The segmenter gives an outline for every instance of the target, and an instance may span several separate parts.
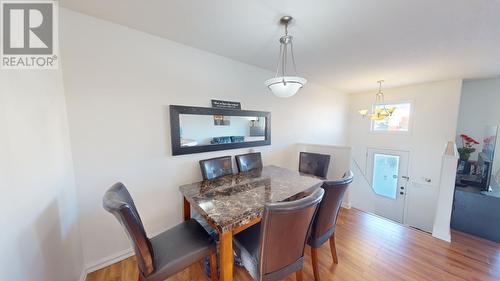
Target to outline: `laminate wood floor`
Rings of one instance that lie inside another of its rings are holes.
[[[452,243],[447,243],[437,239],[428,234],[355,209],[342,209],[340,214],[336,232],[336,242],[339,261],[338,265],[333,264],[328,243],[324,244],[319,251],[320,268],[322,280],[344,280],[348,281],[365,280],[444,280],[500,280],[500,244],[492,242],[458,232],[452,232]],[[138,274],[135,258],[132,257],[88,275],[86,281],[136,281]],[[201,262],[195,264],[167,280],[172,281],[198,280],[202,281],[209,280],[204,274]],[[304,273],[304,280],[313,280],[310,253],[310,249],[306,247],[306,253]],[[252,280],[249,274],[243,268],[235,267],[235,280],[248,281]],[[294,274],[284,280],[295,280]]]

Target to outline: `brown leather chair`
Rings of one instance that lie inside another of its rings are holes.
[[[241,172],[245,172],[256,169],[261,169],[263,166],[262,161],[261,154],[262,153],[259,152],[255,153],[251,153],[240,155],[236,155],[235,157],[237,165],[238,171]]]
[[[255,280],[264,281],[279,280],[296,271],[296,276],[298,280],[302,280],[302,270],[304,262],[304,248],[312,224],[312,220],[324,193],[324,189],[318,188],[310,195],[299,200],[293,201],[266,204],[264,210],[262,222],[247,229],[238,234],[234,238],[234,244],[236,252],[240,257],[244,266]]]
[[[207,256],[210,256],[212,280],[216,280],[216,246],[214,242],[202,227],[193,219],[184,222],[150,239],[148,239],[139,214],[136,209],[134,202],[125,186],[121,183],[117,183],[110,187],[106,192],[103,198],[103,207],[117,218],[124,228],[133,245],[139,269],[139,281],[163,281],[169,277]]]
[[[309,174],[325,179],[327,178],[328,171],[330,160],[330,155],[304,152],[300,152],[299,163],[299,172]]]
[[[322,186],[325,191],[324,197],[315,216],[310,236],[307,244],[311,246],[311,253],[314,276],[316,281],[319,281],[319,274],[317,249],[323,245],[328,240],[330,240],[330,244],[332,256],[334,263],[337,265],[338,261],[335,244],[335,237],[334,235],[337,219],[342,202],[343,197],[346,190],[349,185],[353,180],[353,173],[350,171],[345,173],[342,179],[334,181],[325,181]]]
[[[231,156],[224,156],[220,157],[202,160],[199,161],[200,166],[203,180],[211,180],[216,179],[223,176],[229,175],[233,173]]]

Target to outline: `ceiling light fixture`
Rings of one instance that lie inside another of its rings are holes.
[[[369,113],[369,110],[365,109],[357,111],[364,117],[368,117],[372,120],[377,121],[381,121],[386,119],[391,116],[394,112],[396,108],[395,107],[391,107],[387,108],[385,102],[384,98],[384,94],[382,90],[382,84],[384,80],[377,81],[378,85],[379,83],[379,90],[377,94],[376,93],[375,103],[373,106],[372,112]]]
[[[285,16],[280,19],[280,24],[285,25],[285,35],[279,38],[280,46],[279,58],[278,60],[276,73],[275,77],[265,81],[265,85],[269,88],[274,95],[278,97],[290,97],[294,95],[306,84],[307,80],[304,78],[296,76],[287,76],[287,65],[288,56],[290,55],[292,64],[296,75],[297,75],[295,60],[293,50],[293,45],[292,36],[288,35],[288,26],[293,18],[290,16]],[[280,71],[281,69],[281,76],[278,76]]]

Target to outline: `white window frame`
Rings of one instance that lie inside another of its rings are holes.
[[[372,111],[374,111],[376,107],[376,106],[385,105],[392,105],[409,104],[410,106],[410,113],[409,117],[408,130],[406,131],[391,131],[375,130],[374,127],[375,121],[371,119],[370,126],[370,133],[375,134],[401,135],[411,135],[413,131],[414,111],[414,101],[410,100],[400,100],[402,101],[386,102],[383,104],[372,105]]]

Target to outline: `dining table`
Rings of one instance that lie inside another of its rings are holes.
[[[180,186],[179,189],[184,198],[183,203],[183,212],[184,220],[189,220],[191,216],[191,208],[197,212],[217,231],[219,238],[219,264],[221,281],[233,281],[234,260],[233,251],[233,236],[251,226],[260,222],[266,203],[290,201],[303,197],[321,186],[322,179],[285,168],[272,165],[246,172],[234,174],[221,177],[214,180],[206,180]]]

